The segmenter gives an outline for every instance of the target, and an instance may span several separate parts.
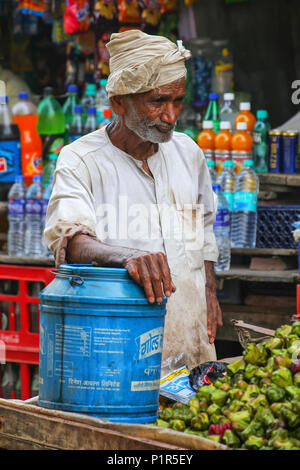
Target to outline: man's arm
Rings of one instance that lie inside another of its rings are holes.
[[[215,341],[217,328],[223,326],[222,319],[222,314],[217,297],[216,290],[216,283],[214,269],[214,263],[211,261],[204,261],[206,278],[205,291],[206,295],[207,309],[207,330],[210,344]]]
[[[87,235],[77,235],[69,241],[67,248],[67,258],[69,263],[76,264],[92,264],[103,267],[107,266],[127,269],[129,274],[137,284],[144,288],[147,299],[150,303],[156,302],[161,303],[164,295],[168,297],[177,289],[172,281],[170,271],[166,257],[163,252],[154,253],[123,247],[107,245],[102,242]]]

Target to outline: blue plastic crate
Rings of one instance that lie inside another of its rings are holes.
[[[300,214],[300,205],[258,205],[257,232],[256,248],[274,248],[297,249],[298,245],[295,241],[293,235],[293,224],[297,219]]]

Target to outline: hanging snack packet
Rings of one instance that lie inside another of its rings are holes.
[[[64,29],[66,34],[76,34],[85,32],[89,30],[90,26],[89,0],[66,0],[66,5],[64,15]]]
[[[117,12],[114,0],[101,0],[99,1],[95,1],[94,7],[93,9],[94,21],[96,22],[104,20],[102,19],[109,20],[113,20],[115,17]]]
[[[139,0],[139,4],[142,11],[141,15],[142,19],[143,22],[152,26],[156,26],[159,22],[161,14],[160,11],[160,0]]]
[[[177,12],[179,7],[178,0],[160,0],[160,10],[162,15]]]
[[[119,13],[118,18],[120,23],[140,23],[141,19],[141,15],[139,5],[137,0],[118,0],[118,11]]]

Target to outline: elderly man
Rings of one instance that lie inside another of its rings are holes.
[[[217,299],[213,263],[217,260],[218,252],[213,232],[216,208],[210,177],[202,151],[187,135],[173,131],[184,100],[186,71],[184,61],[191,56],[179,40],[177,45],[162,37],[148,35],[136,29],[113,35],[107,46],[110,54],[110,73],[107,88],[112,108],[117,118],[104,128],[87,135],[64,147],[58,159],[53,190],[47,213],[45,237],[49,247],[54,253],[57,265],[67,262],[72,263],[126,268],[133,280],[142,286],[149,302],[161,302],[164,296],[168,297],[163,350],[163,359],[183,352],[187,355],[189,368],[216,358],[214,343],[217,328],[222,325],[221,312]]]

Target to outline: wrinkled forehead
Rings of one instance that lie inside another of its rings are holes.
[[[167,84],[158,87],[146,92],[128,95],[136,101],[147,101],[149,98],[159,96],[169,97],[171,98],[175,96],[181,96],[185,94],[185,78],[183,77]]]

